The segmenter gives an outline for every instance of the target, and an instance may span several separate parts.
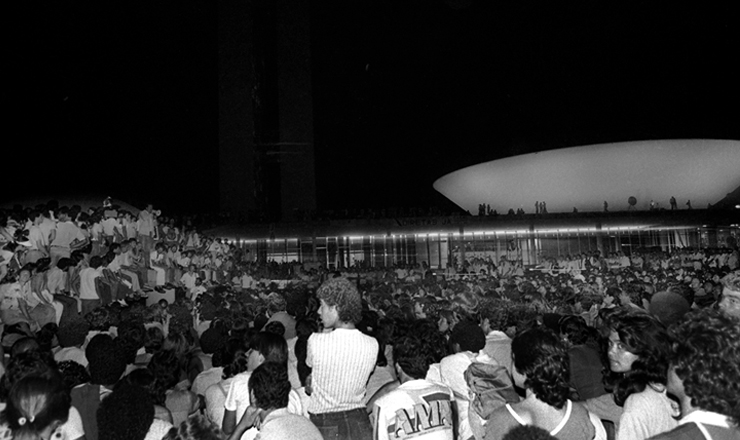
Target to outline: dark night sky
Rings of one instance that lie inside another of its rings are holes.
[[[636,5],[598,2],[498,2],[486,0],[360,0],[312,2],[312,55],[318,195],[319,207],[439,204],[442,199],[430,186],[437,177],[465,166],[510,155],[592,143],[667,138],[740,138],[737,104],[740,97],[736,64],[739,26],[733,8],[675,3]],[[77,193],[90,189],[137,203],[150,199],[171,210],[184,202],[210,211],[218,208],[218,69],[217,2],[189,0],[146,2],[50,2],[32,13],[5,16],[10,76],[3,88],[3,100],[11,115],[5,119],[7,161],[21,165],[10,172],[20,183],[36,180],[40,184],[18,193],[38,193],[44,188],[64,188]],[[32,169],[36,178],[22,178],[23,169]]]

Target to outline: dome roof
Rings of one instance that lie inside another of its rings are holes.
[[[740,141],[724,140],[656,140],[603,144],[566,148],[516,156],[483,163],[456,171],[439,178],[433,185],[435,189],[464,209],[474,214],[478,212],[478,205],[484,202],[501,213],[520,208],[533,214],[535,202],[545,201],[548,212],[571,212],[575,206],[580,211],[601,211],[605,200],[611,210],[627,210],[629,197],[636,197],[635,209],[649,209],[651,200],[668,209],[670,198],[675,196],[679,209],[685,209],[688,199],[694,208],[704,208],[721,200],[740,186]]]

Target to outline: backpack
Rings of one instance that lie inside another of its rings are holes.
[[[477,362],[473,362],[465,371],[464,376],[471,393],[470,408],[483,419],[485,420],[498,408],[508,403],[514,403],[519,402],[520,398],[515,389],[507,369],[503,366]]]

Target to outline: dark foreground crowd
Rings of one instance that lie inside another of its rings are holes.
[[[548,260],[529,271],[515,261],[472,258],[436,274],[424,264],[399,264],[389,269],[351,268],[334,271],[299,264],[255,263],[237,247],[165,220],[150,206],[137,215],[109,207],[91,212],[48,206],[13,213],[0,221],[3,250],[0,277],[3,358],[0,386],[0,438],[61,439],[412,439],[740,439],[740,277],[737,248],[602,255],[598,252]]]

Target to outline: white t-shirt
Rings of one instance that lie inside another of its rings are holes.
[[[428,440],[451,440],[455,438],[454,433],[455,416],[452,409],[454,400],[453,393],[448,387],[432,383],[423,379],[406,382],[376,401],[373,408],[373,438],[378,440],[401,439],[410,438]],[[421,416],[423,421],[416,420]]]
[[[250,404],[250,395],[248,383],[251,372],[244,372],[234,376],[228,391],[224,406],[225,410],[236,412],[236,420],[239,421]],[[301,401],[299,394],[292,388],[289,395],[288,411],[293,414],[302,415],[303,413]],[[251,440],[255,438],[258,433],[257,428],[249,428],[240,439],[245,440]]]
[[[100,299],[96,289],[95,280],[102,275],[100,269],[96,269],[89,267],[80,271],[80,299],[89,300],[96,300]]]

